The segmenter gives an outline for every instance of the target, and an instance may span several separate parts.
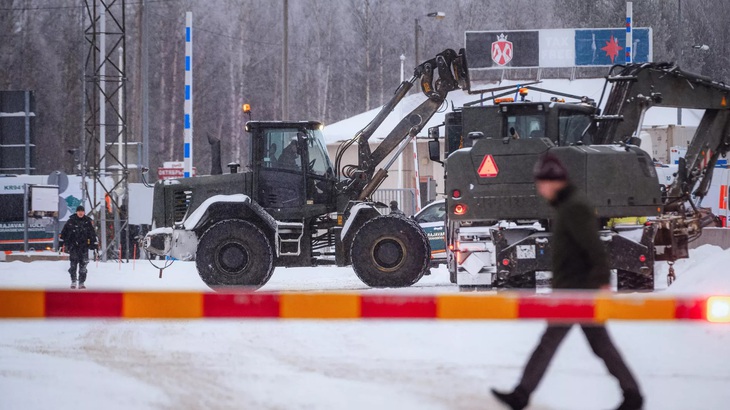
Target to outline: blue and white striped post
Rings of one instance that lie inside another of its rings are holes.
[[[632,24],[633,26],[632,15],[632,2],[626,2],[626,33],[625,56],[625,62],[628,64],[633,62],[632,51],[633,41]]]
[[[185,45],[185,87],[184,110],[184,163],[183,176],[187,178],[192,176],[193,164],[193,93],[192,89],[193,81],[193,69],[192,58],[193,54],[192,45],[192,12],[186,12]]]

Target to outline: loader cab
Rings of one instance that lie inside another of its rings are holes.
[[[335,178],[332,165],[328,155],[321,130],[321,122],[269,122],[251,121],[246,124],[246,129],[251,135],[251,143],[252,165],[254,173],[254,197],[257,202],[278,220],[300,220],[330,212],[334,209],[334,192]]]

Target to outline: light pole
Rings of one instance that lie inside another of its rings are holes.
[[[398,156],[398,189],[404,189],[404,177],[403,168],[404,164],[402,151]],[[400,56],[400,80],[402,84],[405,79],[405,63],[406,57],[403,53]],[[402,117],[402,105],[398,105],[399,113],[398,111],[399,117]],[[402,197],[401,200],[401,207],[403,206],[402,203]]]
[[[289,116],[288,111],[288,37],[289,32],[288,31],[288,0],[283,0],[283,36],[282,59],[282,121],[287,121]]]
[[[421,29],[418,18],[415,18],[414,32],[415,36],[415,64],[416,66],[421,63],[420,57],[419,46],[419,32]],[[437,11],[439,12],[433,12],[426,14],[426,17],[430,17],[439,20],[443,19],[446,15],[445,12]]]

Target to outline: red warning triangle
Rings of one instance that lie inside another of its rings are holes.
[[[484,158],[478,170],[478,175],[483,178],[487,178],[496,177],[499,172],[497,165],[492,155],[488,153]]]

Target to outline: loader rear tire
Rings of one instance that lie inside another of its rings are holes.
[[[415,221],[401,216],[379,216],[365,223],[355,234],[350,250],[350,254],[354,270],[357,275],[366,285],[377,288],[390,287],[408,287],[420,280],[430,266],[430,246],[426,235]]]
[[[216,291],[247,290],[255,290],[267,283],[273,272],[273,253],[270,242],[264,233],[256,226],[249,222],[241,220],[224,220],[213,225],[205,231],[200,240],[196,254],[196,266],[201,279],[211,288]]]

